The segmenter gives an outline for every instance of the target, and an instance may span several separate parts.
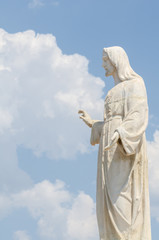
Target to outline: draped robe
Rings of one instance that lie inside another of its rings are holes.
[[[96,206],[98,227],[99,229],[100,240],[151,240],[150,217],[149,199],[148,178],[148,162],[147,157],[145,131],[148,121],[148,114],[147,97],[144,82],[142,79],[134,79],[121,82],[110,90],[106,97],[104,107],[104,121],[95,121],[92,127],[91,138],[91,145],[99,144],[97,178],[97,183]],[[120,137],[117,143],[108,151],[104,151],[104,147],[108,145],[115,131],[118,131]]]

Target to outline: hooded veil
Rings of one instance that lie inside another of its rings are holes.
[[[131,68],[128,57],[126,53],[123,48],[116,46],[112,47],[106,48],[103,49],[103,57],[106,56],[108,56],[109,59],[112,64],[116,69],[118,73],[119,79],[122,81],[131,80],[137,78],[141,78],[137,73],[136,74],[132,68]]]

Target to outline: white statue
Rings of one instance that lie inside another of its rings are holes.
[[[148,178],[148,162],[147,157],[145,131],[148,121],[148,111],[146,90],[143,79],[139,75],[135,73],[131,67],[126,52],[120,47],[103,48],[103,66],[106,71],[106,76],[112,75],[114,79],[115,85],[108,93],[105,99],[104,110],[104,121],[92,120],[88,114],[84,110],[79,110],[80,117],[88,126],[92,128],[91,135],[91,145],[99,144],[97,179],[96,209],[100,240],[151,240],[150,216]]]

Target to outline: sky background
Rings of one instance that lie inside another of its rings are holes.
[[[127,51],[132,68],[143,77],[147,88],[149,107],[149,124],[146,132],[149,161],[149,175],[151,208],[152,240],[158,240],[159,230],[159,106],[159,79],[157,71],[159,67],[159,16],[158,12],[159,6],[158,0],[79,0],[0,0],[0,239],[7,240],[99,240],[98,235],[95,210],[96,178],[96,171],[98,146],[93,147],[89,145],[90,130],[79,118],[77,113],[80,108],[87,110],[94,119],[103,119],[103,103],[108,90],[114,85],[111,77],[105,79],[105,72],[102,67],[102,47],[121,46]]]

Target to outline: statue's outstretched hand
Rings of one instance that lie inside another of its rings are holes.
[[[80,117],[86,124],[87,125],[91,128],[94,122],[86,111],[82,110],[79,110],[78,113],[81,114]]]
[[[115,131],[111,139],[110,144],[105,147],[104,150],[105,151],[109,150],[110,149],[116,144],[119,139],[119,133],[116,131]]]

